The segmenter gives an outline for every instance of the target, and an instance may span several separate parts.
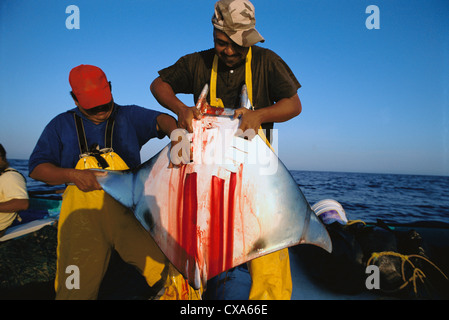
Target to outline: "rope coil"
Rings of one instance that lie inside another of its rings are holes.
[[[406,255],[395,252],[389,251],[383,252],[374,252],[368,260],[366,265],[369,266],[373,262],[377,261],[380,257],[385,256],[394,256],[400,258],[402,262],[401,267],[402,279],[404,282],[400,287],[395,290],[390,291],[393,292],[401,290],[411,283],[413,284],[414,293],[417,294],[417,278],[423,283],[426,276],[424,272],[413,264],[413,262],[409,259],[414,258],[418,258],[423,260],[427,262],[442,274],[443,277],[447,280],[449,280],[443,271],[431,261],[424,256],[412,254],[413,255]],[[406,263],[410,264],[413,270],[412,274],[409,279],[406,279],[405,271],[405,267]]]

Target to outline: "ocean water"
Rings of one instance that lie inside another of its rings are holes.
[[[366,222],[376,222],[378,218],[391,223],[412,223],[422,221],[436,221],[449,223],[449,177],[440,176],[385,174],[349,173],[333,172],[291,171],[292,175],[304,194],[310,205],[324,199],[334,199],[341,204],[350,220],[362,220]]]
[[[8,159],[10,166],[15,169],[22,173],[26,179],[28,192],[39,192],[44,193],[39,196],[45,197],[47,192],[49,193],[53,190],[60,190],[65,187],[64,185],[56,186],[51,186],[39,181],[32,179],[28,176],[28,160]]]
[[[435,221],[449,223],[449,177],[412,175],[352,173],[304,171],[291,171],[292,175],[308,201],[311,205],[323,199],[333,199],[340,202],[350,220],[362,220],[366,222],[376,222],[378,218],[390,223],[411,223],[423,221]],[[29,191],[44,191],[61,189],[61,186],[49,186],[41,182],[36,181],[28,177],[28,160],[9,159],[10,165],[24,174],[27,180]]]

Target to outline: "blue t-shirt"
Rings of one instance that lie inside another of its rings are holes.
[[[66,168],[74,168],[79,160],[80,151],[73,112],[77,113],[83,120],[84,129],[88,146],[89,147],[96,142],[100,148],[105,148],[105,133],[107,120],[97,125],[88,120],[76,107],[57,116],[46,126],[37,143],[29,159],[29,172],[31,173],[37,165],[44,163],[51,163],[59,167]],[[158,136],[156,125],[156,118],[162,113],[134,105],[122,106],[115,104],[113,114],[115,121],[113,132],[112,147],[115,152],[123,159],[131,169],[141,164],[140,151],[142,146],[151,139]]]

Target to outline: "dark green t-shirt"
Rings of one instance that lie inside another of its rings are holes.
[[[253,46],[252,49],[252,66],[251,64],[253,87],[253,104],[255,109],[271,106],[276,102],[284,98],[289,98],[296,94],[298,90],[301,86],[293,73],[286,63],[275,53],[269,49]],[[216,51],[213,48],[208,50],[194,53],[183,56],[173,65],[158,72],[164,82],[170,84],[175,93],[193,94],[195,104],[205,84],[210,84],[210,80],[213,60]],[[242,86],[245,82],[245,62],[233,68],[228,67],[219,60],[217,80],[217,97],[221,98],[226,108],[238,108],[240,105],[240,95]],[[263,129],[270,129],[274,127],[272,123],[263,124]],[[209,94],[207,98],[210,102]]]

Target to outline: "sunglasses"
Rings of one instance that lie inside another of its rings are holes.
[[[97,114],[101,112],[108,112],[112,109],[114,104],[112,99],[109,103],[102,105],[89,109],[84,109],[84,111],[88,114],[92,116]]]

